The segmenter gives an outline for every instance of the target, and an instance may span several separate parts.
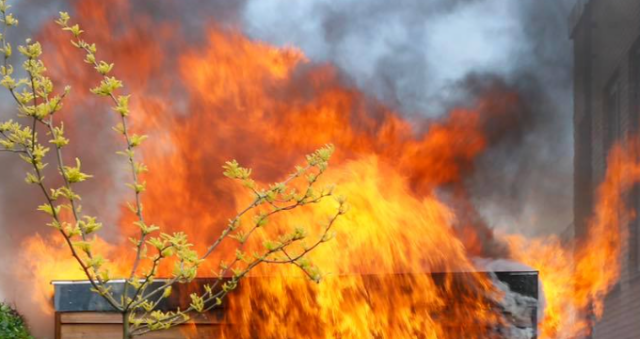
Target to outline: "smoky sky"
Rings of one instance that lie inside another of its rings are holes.
[[[208,25],[214,22],[239,28],[252,38],[280,46],[294,46],[301,49],[313,62],[334,64],[360,89],[408,117],[440,117],[453,107],[463,105],[495,85],[514,88],[521,96],[527,110],[525,119],[513,137],[495,145],[477,162],[477,170],[467,183],[477,210],[489,226],[531,235],[554,232],[561,233],[572,220],[572,51],[567,19],[573,0],[317,0],[170,1],[131,1],[134,10],[157,18],[179,21],[182,36],[196,44]],[[45,220],[31,213],[41,200],[38,192],[25,185],[22,179],[26,167],[14,158],[0,153],[0,241],[0,299],[15,301],[21,292],[15,283],[4,281],[11,269],[10,263],[1,259],[15,254],[22,238],[44,224]],[[18,2],[15,8],[22,25],[14,39],[18,41],[36,33],[40,26],[61,10],[72,11],[73,1],[26,0]],[[13,113],[3,92],[0,119]],[[15,224],[25,215],[30,216],[26,223]]]

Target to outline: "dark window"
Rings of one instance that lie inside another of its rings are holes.
[[[604,137],[604,150],[606,156],[610,149],[621,136],[620,119],[621,101],[619,80],[615,79],[607,88],[605,92],[604,119],[605,126]]]
[[[636,47],[632,54],[632,68],[633,72],[632,76],[633,85],[632,83],[633,93],[633,105],[632,103],[633,115],[637,122],[640,117],[640,40],[636,43]]]
[[[604,118],[603,149],[605,157],[605,164],[608,164],[608,155],[613,145],[620,140],[622,134],[620,121],[621,115],[621,97],[619,77],[616,72],[610,81],[603,94],[604,100],[603,111]],[[620,283],[618,282],[612,289],[609,296],[612,297],[619,294],[620,288]]]
[[[630,93],[630,116],[634,125],[634,129],[636,134],[640,133],[640,38],[636,43],[630,55]],[[631,265],[631,271],[634,276],[640,277],[640,217],[636,217],[635,221],[630,228],[630,232],[629,261]],[[635,206],[640,207],[640,187],[635,187],[633,192],[635,201]]]

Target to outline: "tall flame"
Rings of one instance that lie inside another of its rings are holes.
[[[250,287],[243,288],[229,300],[228,318],[234,325],[226,337],[346,338],[486,338],[491,327],[503,321],[490,305],[491,298],[501,298],[486,275],[477,273],[473,258],[484,254],[483,244],[492,233],[458,215],[458,205],[471,206],[462,185],[476,161],[499,135],[508,131],[520,104],[518,94],[507,89],[497,89],[440,119],[407,119],[355,89],[332,65],[312,63],[296,48],[278,48],[249,39],[237,31],[210,25],[203,43],[195,47],[188,45],[170,22],[160,22],[144,15],[131,16],[128,1],[78,1],[75,15],[88,27],[117,27],[116,33],[89,29],[87,40],[98,42],[105,59],[115,61],[117,72],[135,93],[134,128],[147,130],[155,140],[144,148],[144,159],[152,170],[145,178],[150,189],[144,196],[145,213],[166,232],[186,231],[200,252],[220,233],[223,223],[246,198],[245,192],[223,179],[218,170],[224,161],[233,158],[257,171],[261,184],[275,181],[300,160],[300,156],[326,143],[334,143],[338,151],[324,180],[338,184],[340,192],[349,198],[351,212],[337,224],[338,238],[315,251],[310,259],[330,274],[320,285],[312,285],[290,269],[259,268]],[[499,236],[510,245],[511,258],[539,270],[547,302],[541,322],[541,338],[570,338],[588,331],[585,315],[591,308],[597,317],[603,313],[602,299],[620,275],[619,259],[628,215],[621,195],[640,179],[640,166],[636,149],[619,147],[613,149],[606,178],[598,192],[598,201],[588,236],[575,255],[555,237],[532,240],[510,235]],[[48,64],[54,76],[76,88],[63,118],[72,121],[88,120],[104,126],[111,122],[107,117],[94,112],[99,104],[81,89],[92,87],[95,77],[72,61],[80,58],[53,26],[44,28],[40,41],[49,41]],[[25,241],[25,260],[35,272],[37,282],[83,278],[56,238],[36,236]],[[134,235],[130,216],[123,209],[122,216],[107,235],[118,240],[99,244],[102,252],[118,259],[111,268],[114,274],[126,272],[131,253],[127,238]],[[291,225],[316,225],[333,209],[328,202],[309,209],[297,210],[275,221],[270,233]],[[122,196],[110,183],[114,177],[97,178],[106,195]],[[78,122],[72,131],[78,152],[91,154],[77,139],[85,137]],[[227,256],[226,247],[200,271],[205,275]],[[462,274],[431,275],[426,272],[467,272]],[[94,166],[110,160],[93,156]],[[37,285],[36,290],[49,294],[49,286]],[[98,140],[109,150],[115,147],[108,141]]]
[[[615,285],[620,277],[621,269],[620,260],[628,233],[627,225],[635,213],[626,206],[624,197],[640,180],[639,140],[635,138],[625,145],[619,144],[613,147],[609,153],[607,170],[603,183],[598,187],[596,206],[594,213],[588,225],[588,236],[577,244],[573,259],[557,238],[529,241],[516,237],[510,237],[514,258],[539,269],[547,299],[547,307],[542,327],[544,338],[574,337],[589,332],[591,325],[588,320],[592,314],[599,319],[604,311],[604,297]]]

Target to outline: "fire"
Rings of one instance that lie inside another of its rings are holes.
[[[624,203],[624,193],[629,192],[640,179],[639,140],[634,139],[625,145],[618,144],[610,151],[605,179],[597,191],[596,209],[589,225],[588,237],[578,244],[573,260],[557,238],[528,242],[524,239],[515,237],[510,238],[516,259],[539,269],[547,300],[547,308],[542,326],[544,338],[572,337],[589,332],[590,325],[586,319],[591,311],[596,318],[602,317],[604,297],[618,281],[621,269],[619,260],[628,232],[627,224],[634,214]],[[566,322],[570,318],[574,322]]]
[[[86,280],[84,273],[76,262],[70,259],[67,246],[62,237],[49,237],[45,238],[38,234],[25,240],[23,244],[24,249],[20,260],[25,263],[24,270],[17,273],[20,280],[32,282],[34,285],[32,297],[37,303],[43,307],[43,311],[50,315],[54,314],[50,300],[52,293],[51,280]],[[117,255],[117,248],[101,239],[97,238],[95,243],[96,249],[108,256],[112,257]],[[107,269],[117,275],[125,274],[124,268],[127,266],[124,261],[116,260]]]
[[[175,28],[177,24],[141,16],[131,17],[128,1],[78,1],[76,15],[88,29],[87,38],[103,48],[99,53],[116,64],[116,74],[125,80],[134,94],[134,128],[147,131],[155,141],[146,145],[144,157],[152,171],[145,176],[150,191],[144,195],[145,213],[166,232],[186,231],[201,252],[219,233],[226,220],[246,198],[247,193],[218,174],[223,161],[234,158],[255,169],[262,184],[278,180],[309,151],[332,142],[338,151],[324,181],[337,184],[352,206],[350,213],[337,224],[338,238],[315,251],[310,259],[330,275],[318,286],[301,279],[296,271],[262,267],[249,287],[243,288],[229,300],[228,320],[239,325],[230,327],[228,337],[348,338],[486,338],[490,328],[504,320],[490,307],[491,300],[501,298],[488,277],[477,272],[473,259],[484,254],[482,243],[491,233],[460,216],[454,206],[470,206],[462,181],[473,172],[474,160],[512,127],[519,103],[518,93],[499,88],[465,107],[452,110],[445,118],[408,120],[354,88],[331,65],[311,63],[296,47],[280,48],[249,39],[235,30],[211,25],[202,44],[196,47],[187,45]],[[596,316],[602,315],[602,297],[616,283],[621,266],[616,262],[625,234],[622,194],[640,179],[640,165],[636,153],[620,147],[613,151],[607,177],[599,191],[599,199],[589,235],[573,258],[573,251],[555,238],[530,240],[515,236],[501,236],[510,246],[512,258],[539,270],[547,299],[539,338],[569,338],[589,330],[584,315],[591,306]],[[39,40],[50,41],[47,61],[54,77],[70,82],[75,89],[65,120],[89,120],[105,127],[112,123],[106,116],[92,112],[102,105],[82,90],[96,83],[91,71],[68,61],[81,59],[54,27],[47,27]],[[31,265],[37,290],[46,296],[51,290],[46,281],[83,278],[61,242],[37,236],[24,242],[25,261]],[[122,208],[121,219],[105,231],[119,240],[100,244],[102,254],[115,259],[112,274],[127,272],[131,246],[126,239],[133,234],[132,217]],[[276,219],[269,233],[294,225],[316,226],[333,209],[329,202]],[[103,169],[94,180],[104,189],[104,195],[123,196],[111,183],[112,178]],[[204,276],[215,270],[227,247],[201,270]],[[88,152],[77,141],[86,136],[75,123],[75,150]],[[438,279],[427,272],[468,272],[458,275],[443,273]],[[118,27],[115,35],[93,27]],[[109,159],[93,159],[96,166]],[[111,141],[99,141],[112,150]],[[159,39],[147,39],[151,31]]]
[[[472,271],[473,267],[466,255],[464,247],[457,239],[451,226],[454,221],[453,212],[433,196],[418,198],[412,196],[408,182],[392,168],[373,157],[348,161],[332,171],[328,180],[337,181],[342,190],[349,192],[351,211],[339,225],[342,231],[336,240],[313,253],[312,260],[332,274],[318,286],[311,286],[302,279],[291,279],[293,272],[284,272],[274,277],[252,280],[250,288],[241,290],[233,298],[230,309],[230,322],[251,325],[230,327],[229,337],[254,338],[258,336],[325,338],[341,337],[358,338],[376,335],[383,337],[413,337],[419,334],[435,338],[458,331],[474,330],[479,338],[483,336],[482,325],[489,325],[498,321],[482,298],[483,291],[490,291],[489,282],[478,274],[470,274],[461,282],[449,277],[451,285],[466,284],[474,293],[466,293],[461,289],[438,286],[433,277],[422,273],[427,272]],[[286,223],[312,224],[326,213],[320,208],[297,213],[287,217]],[[464,316],[473,321],[457,323],[451,310],[469,313]],[[256,314],[263,314],[264,319],[256,323]],[[452,319],[442,319],[446,313]],[[464,305],[455,308],[456,302]],[[254,301],[265,299],[264,303]]]

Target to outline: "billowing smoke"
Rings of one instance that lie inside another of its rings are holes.
[[[572,219],[571,198],[572,135],[571,128],[571,52],[566,20],[572,0],[395,0],[347,0],[338,2],[327,0],[291,1],[287,0],[191,1],[188,5],[178,1],[150,1],[131,1],[132,12],[145,13],[159,22],[166,20],[180,22],[178,35],[185,37],[187,44],[199,44],[204,27],[212,23],[237,27],[252,37],[278,45],[297,45],[312,61],[333,63],[360,89],[409,117],[438,117],[449,109],[501,87],[513,89],[519,94],[520,117],[479,161],[474,175],[464,184],[474,206],[461,206],[461,218],[484,230],[486,238],[484,254],[496,257],[504,255],[504,249],[492,241],[491,228],[498,227],[527,234],[562,232]],[[23,239],[44,227],[45,219],[32,211],[41,200],[40,193],[21,180],[27,166],[14,157],[0,153],[0,262],[0,299],[17,303],[22,310],[36,307],[28,297],[32,292],[14,281],[14,263]],[[92,213],[98,213],[105,206],[111,206],[110,211],[116,210],[120,192],[109,185],[122,174],[113,154],[119,145],[105,126],[112,126],[105,104],[87,103],[86,110],[100,112],[91,125],[75,132],[78,139],[93,138],[94,143],[74,146],[91,173],[100,178],[105,191],[91,192],[84,207]],[[60,10],[72,10],[73,2],[64,1],[30,0],[21,2],[15,7],[22,24],[13,38],[14,44],[38,32],[45,21],[49,20]],[[0,117],[4,118],[14,113],[6,94],[2,94]],[[108,223],[117,221],[117,214],[100,215]],[[23,268],[21,279],[29,279],[28,268]],[[46,328],[38,336],[46,339],[50,334]],[[148,31],[149,39],[154,39],[153,31]],[[31,322],[38,321],[29,313]]]
[[[421,1],[409,0],[326,1],[322,0],[294,2],[280,0],[250,1],[244,13],[244,26],[250,35],[276,44],[300,46],[313,60],[324,60],[334,63],[353,78],[359,87],[407,115],[439,116],[453,106],[462,104],[497,85],[513,88],[521,95],[525,118],[518,122],[512,137],[497,145],[479,161],[478,169],[468,185],[479,212],[490,225],[530,235],[543,233],[564,232],[572,219],[572,100],[572,65],[571,42],[568,37],[568,17],[573,0],[527,0],[523,1],[495,0],[456,1],[442,0]]]

